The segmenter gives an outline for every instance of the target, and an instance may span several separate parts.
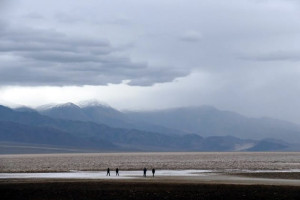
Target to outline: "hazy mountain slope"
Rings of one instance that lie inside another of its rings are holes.
[[[0,141],[11,142],[18,142],[35,144],[48,145],[54,145],[72,147],[106,149],[114,147],[111,143],[102,141],[97,139],[97,142],[92,142],[75,137],[68,133],[51,127],[38,127],[30,126],[12,122],[6,122],[0,121]]]
[[[39,110],[39,114],[40,113],[47,116],[55,118],[72,120],[89,121],[89,117],[82,111],[80,107],[72,103],[67,103],[65,104],[61,104]]]
[[[151,150],[158,149],[156,150],[162,149],[169,150],[173,148],[173,150],[177,148],[182,149],[183,145],[176,145],[182,141],[178,138],[156,133],[145,132],[134,130],[112,128],[108,126],[90,122],[76,121],[52,119],[33,112],[16,112],[6,107],[0,106],[0,121],[2,121],[2,129],[0,129],[0,133],[2,136],[1,141],[6,141],[25,142],[46,144],[42,137],[48,138],[49,135],[46,129],[51,129],[53,133],[53,138],[58,136],[54,133],[61,131],[69,133],[72,137],[76,137],[80,141],[88,141],[92,144],[104,141],[108,143],[115,143],[115,150],[119,149],[117,146],[125,146],[129,149]],[[140,146],[136,149],[135,145]],[[64,144],[64,138],[61,143]],[[53,143],[46,143],[51,144]]]
[[[272,139],[266,139],[261,141],[260,141],[257,143],[252,147],[247,150],[252,151],[269,151],[271,149],[284,150],[288,148],[289,146],[288,144],[281,141],[276,140]]]
[[[34,112],[18,112],[6,107],[0,106],[0,117],[1,127],[0,132],[1,138],[0,142],[4,141],[43,144],[48,144],[66,146],[76,146],[79,142],[79,146],[83,148],[87,147],[101,149],[144,151],[226,151],[245,150],[259,141],[245,140],[227,136],[202,138],[198,135],[192,134],[182,136],[174,135],[169,135],[132,129],[113,128],[106,125],[90,122],[69,120],[57,119],[53,119]],[[243,149],[243,146],[248,147]]]
[[[88,115],[89,121],[90,121],[98,123],[106,124],[113,127],[124,128],[133,128],[133,126],[130,122],[126,121],[126,119],[124,115],[119,111],[111,107],[102,105],[94,103],[90,105],[88,104],[86,105],[81,108],[82,112],[84,112],[87,117]]]
[[[22,112],[38,112],[38,111],[32,108],[24,106],[20,107],[18,107],[14,109],[15,111]]]
[[[200,107],[195,107],[172,109],[148,112],[126,112],[127,116],[135,120],[140,120],[155,124],[188,132],[193,132],[203,136],[221,136],[230,135],[241,138],[259,139],[268,138],[276,138],[291,142],[300,142],[300,126],[288,122],[277,120],[264,118],[258,119],[245,117],[237,113],[225,111],[221,111],[209,106],[204,106]]]
[[[75,147],[56,145],[30,143],[18,142],[1,142],[0,140],[0,154],[38,154],[59,153],[84,153],[101,152],[106,151],[103,149],[92,149],[79,147]]]
[[[38,110],[40,114],[54,118],[71,120],[88,121],[106,125],[117,128],[136,129],[144,131],[156,132],[166,134],[177,134],[181,135],[185,132],[173,129],[162,127],[164,126],[155,125],[145,122],[132,120],[123,113],[109,106],[103,105],[97,102],[93,102],[88,104],[83,105],[80,107],[72,103],[60,104],[59,105],[43,106]]]
[[[146,132],[135,130],[112,128],[108,126],[91,122],[75,121],[57,119],[53,119],[33,112],[18,112],[3,106],[0,106],[0,120],[3,124],[1,132],[2,136],[2,140],[8,141],[38,143],[43,143],[45,142],[38,137],[44,137],[45,133],[48,138],[48,133],[44,129],[51,127],[54,132],[58,130],[69,133],[73,137],[83,140],[92,141],[105,141],[117,144],[121,146],[124,146],[129,149],[152,150],[161,150],[187,149],[191,147],[189,146],[184,147],[181,143],[181,138],[167,136],[162,134]],[[36,135],[39,131],[42,135]],[[31,137],[34,134],[37,138]],[[30,137],[26,138],[26,133]],[[53,134],[54,139],[57,135]],[[10,127],[6,125],[10,123]],[[134,147],[138,145],[138,148]]]

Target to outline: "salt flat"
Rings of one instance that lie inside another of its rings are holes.
[[[300,185],[300,152],[263,152],[259,153],[247,152],[199,152],[201,153],[191,152],[169,153],[168,152],[144,153],[138,153],[106,153],[84,154],[42,154],[34,155],[30,154],[24,155],[0,155],[0,182],[11,181],[35,180],[36,181],[50,180],[73,181],[77,180],[88,181],[131,181],[135,180],[140,181],[153,181],[175,183],[181,182],[194,183],[246,184],[287,185]],[[144,178],[142,169],[145,167],[148,169],[147,178]],[[111,176],[106,176],[106,170],[109,166],[111,170]],[[116,176],[114,170],[118,167],[120,170],[120,176]],[[155,178],[152,177],[151,169],[156,168]]]
[[[246,170],[296,170],[300,169],[300,152],[175,152],[171,153],[165,152],[146,153],[138,152],[132,152],[128,153],[93,153],[71,154],[33,154],[11,155],[0,155],[0,172],[69,172],[70,170],[87,171],[103,171],[108,168],[114,169],[118,167],[122,170],[140,170],[145,167],[149,169],[154,168],[161,170],[186,170],[190,169],[199,170]]]
[[[27,178],[42,179],[48,178],[55,179],[129,179],[143,177],[143,171],[120,171],[120,176],[116,176],[114,171],[111,171],[111,175],[108,177],[106,171],[81,171],[71,170],[70,172],[66,172],[34,173],[0,173],[0,179],[29,179]],[[208,174],[214,172],[211,170],[159,170],[161,171],[156,171],[155,176],[158,177],[177,177],[198,176],[204,176]],[[152,177],[152,172],[151,174],[150,169],[147,174],[148,176]]]
[[[44,180],[62,180],[67,181],[78,180],[80,179],[86,181],[90,180],[90,181],[94,180],[113,181],[132,180],[157,182],[178,183],[199,183],[222,184],[243,184],[250,185],[254,184],[263,185],[281,185],[300,186],[300,180],[296,178],[294,179],[276,178],[276,174],[273,178],[264,178],[263,175],[264,173],[268,173],[272,170],[266,170],[267,172],[260,170],[262,177],[241,176],[240,174],[232,173],[225,173],[220,171],[212,170],[161,170],[156,172],[154,177],[152,177],[152,173],[147,173],[147,178],[143,177],[143,171],[120,171],[120,176],[116,176],[112,170],[110,176],[107,176],[105,171],[75,171],[73,170],[69,172],[61,172],[39,173],[0,173],[0,182],[10,182],[10,180],[16,181],[29,180],[43,181]],[[275,170],[270,173],[296,173],[293,170],[289,171],[285,170]],[[249,171],[244,173],[248,175],[254,172],[257,176],[258,170]]]

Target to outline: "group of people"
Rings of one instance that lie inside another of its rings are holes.
[[[145,168],[143,169],[144,175],[142,176],[146,177],[146,175],[147,169]],[[154,177],[155,171],[154,167],[152,170],[153,177]]]
[[[146,177],[147,169],[148,168],[144,168],[143,171],[143,176]],[[110,176],[110,168],[107,168],[107,172],[106,176]],[[119,176],[119,168],[116,168],[115,172],[116,170],[116,176]],[[155,169],[153,167],[152,172],[153,178],[155,174]]]
[[[107,168],[107,172],[106,176],[110,176],[110,168]],[[119,176],[119,170],[120,169],[116,168],[116,176]]]

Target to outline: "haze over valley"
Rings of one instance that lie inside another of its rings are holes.
[[[222,111],[210,106],[190,107],[143,112],[121,112],[109,106],[96,102],[92,102],[78,106],[72,103],[59,104],[41,106],[36,109],[21,107],[13,109],[4,106],[0,106],[0,129],[1,153],[75,152],[127,151],[292,151],[299,150],[300,138],[300,126],[289,122],[266,118],[255,119],[246,117],[236,113],[227,111]]]

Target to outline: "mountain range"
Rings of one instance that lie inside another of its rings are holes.
[[[70,152],[136,151],[285,151],[300,150],[300,127],[296,124],[278,120],[266,118],[257,119],[245,117],[234,112],[222,111],[209,106],[182,108],[145,112],[121,112],[111,107],[96,103],[91,103],[79,106],[72,103],[42,106],[36,109],[24,107],[13,109],[0,105],[0,153],[9,153]]]
[[[179,130],[192,133],[196,133],[202,136],[206,137],[214,135],[215,136],[224,136],[229,135],[241,138],[259,139],[273,138],[290,142],[295,142],[300,143],[300,125],[292,123],[286,121],[269,118],[249,118],[234,112],[219,110],[211,106],[203,106],[201,107],[192,107],[169,109],[157,111],[139,112],[128,112],[127,115],[130,119],[144,121],[161,126],[168,127]]]

